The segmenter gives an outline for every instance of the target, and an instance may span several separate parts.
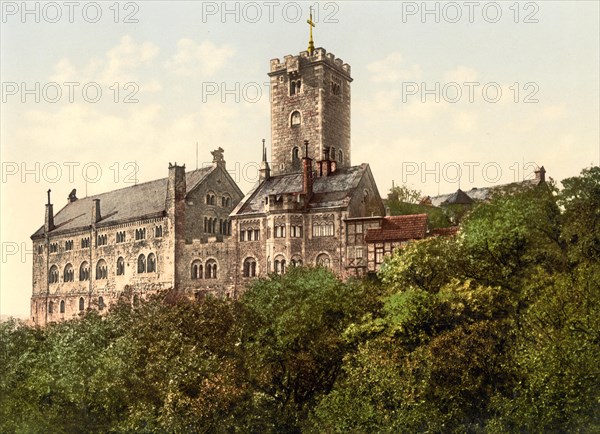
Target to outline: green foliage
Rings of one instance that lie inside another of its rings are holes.
[[[591,168],[563,182],[564,190],[539,189],[503,195],[473,208],[457,236],[432,238],[406,245],[387,258],[380,272],[381,283],[356,280],[341,281],[324,268],[292,268],[284,275],[257,280],[239,300],[205,299],[194,303],[176,293],[163,294],[136,307],[123,302],[102,317],[90,311],[80,319],[36,329],[15,321],[0,323],[0,433],[51,433],[340,432],[453,432],[457,433],[568,432],[600,432],[600,257],[600,168]]]
[[[404,186],[396,186],[391,188],[388,194],[388,198],[385,202],[386,207],[390,209],[390,214],[394,216],[416,214],[428,214],[430,228],[443,228],[451,226],[452,224],[447,215],[441,208],[418,204],[422,197],[422,192]]]

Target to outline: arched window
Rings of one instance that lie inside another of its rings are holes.
[[[89,267],[88,263],[85,261],[80,265],[79,274],[79,280],[81,281],[85,281],[89,280]]]
[[[256,275],[256,260],[253,258],[248,258],[244,259],[243,270],[243,276],[246,277],[255,277]]]
[[[117,276],[120,276],[125,274],[125,264],[124,259],[123,257],[119,257],[117,260],[116,271]]]
[[[64,300],[61,300],[60,303],[60,313],[65,313],[65,304]]]
[[[50,268],[48,276],[48,282],[51,284],[60,282],[59,281],[59,271],[57,266],[55,265],[54,265]]]
[[[48,306],[48,313],[51,314],[53,313],[53,302],[51,301],[49,301]]]
[[[85,301],[83,297],[80,297],[79,302],[79,311],[83,311],[85,308]]]
[[[276,274],[284,274],[286,270],[286,261],[283,256],[278,256],[275,258],[274,265],[274,270]]]
[[[150,273],[152,272],[156,272],[156,256],[152,253],[150,253],[147,258],[147,272]]]
[[[137,261],[137,272],[140,273],[145,273],[146,271],[146,259],[144,255],[142,254],[140,254]]]
[[[208,260],[205,265],[206,269],[205,277],[208,278],[216,279],[217,277],[217,264],[215,260]]]
[[[63,278],[64,282],[70,282],[74,281],[74,270],[71,264],[69,263],[65,266],[64,271]]]
[[[101,295],[98,300],[98,308],[99,310],[103,310],[105,307],[104,299]]]
[[[191,279],[202,279],[203,277],[203,268],[202,264],[200,260],[195,260],[192,262],[191,269]]]
[[[100,259],[97,263],[96,268],[96,280],[106,279],[107,277],[107,267],[106,263],[104,259]]]
[[[344,151],[340,150],[339,149],[338,154],[337,160],[339,164],[342,164],[343,162],[343,152]]]
[[[293,111],[291,115],[291,126],[301,125],[301,115],[299,111]]]
[[[160,225],[155,227],[155,237],[157,238],[161,238],[163,235],[163,230],[162,225]]]
[[[292,258],[290,262],[290,265],[294,267],[301,267],[303,263],[302,259],[296,258]]]
[[[320,267],[329,268],[331,268],[331,263],[330,258],[328,254],[322,253],[317,256],[316,261],[316,265]]]

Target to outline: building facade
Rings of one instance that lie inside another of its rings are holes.
[[[185,166],[169,164],[168,177],[78,200],[74,189],[65,205],[55,216],[49,193],[44,225],[31,236],[34,248],[31,318],[35,325],[75,318],[91,308],[106,312],[120,297],[128,297],[134,304],[161,290],[173,289],[198,298],[210,293],[222,297],[237,297],[253,279],[273,273],[284,273],[289,267],[306,265],[328,267],[342,278],[377,271],[379,233],[385,232],[386,247],[391,241],[383,203],[368,164],[351,165],[350,126],[350,66],[320,47],[270,62],[271,96],[271,160],[269,164],[264,140],[259,182],[244,196],[227,171],[223,148],[213,151],[213,166],[186,172]]]

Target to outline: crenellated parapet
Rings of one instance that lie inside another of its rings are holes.
[[[320,47],[315,49],[314,53],[311,56],[308,51],[300,52],[298,56],[288,55],[284,57],[283,61],[277,58],[270,60],[270,71],[269,76],[277,75],[286,72],[292,75],[299,72],[303,68],[323,64],[335,70],[339,73],[345,76],[348,80],[352,81],[351,74],[351,67],[341,59],[336,57],[333,53],[328,53],[324,48]]]

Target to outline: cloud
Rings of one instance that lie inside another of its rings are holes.
[[[408,67],[404,67],[402,55],[398,52],[393,52],[381,60],[373,62],[367,65],[367,69],[371,74],[370,79],[372,82],[391,83],[409,79],[413,80],[418,79],[421,75],[421,71],[419,65],[414,64]]]
[[[210,41],[205,40],[199,44],[192,40],[184,37],[177,42],[177,52],[165,63],[165,67],[170,71],[178,75],[184,76],[203,75],[212,75],[219,71],[231,57],[235,54],[235,50],[228,45],[223,45],[219,47]]]
[[[150,66],[159,52],[159,48],[150,42],[138,43],[130,36],[126,35],[122,37],[117,45],[107,51],[103,56],[91,58],[85,65],[79,68],[74,65],[69,58],[62,58],[54,66],[50,80],[60,83],[69,82],[87,83],[92,82],[98,83],[105,87],[109,87],[116,83],[123,84],[129,82],[135,82],[146,91],[156,91],[162,88],[158,80],[150,80],[147,87],[142,77],[147,75],[140,69]]]

